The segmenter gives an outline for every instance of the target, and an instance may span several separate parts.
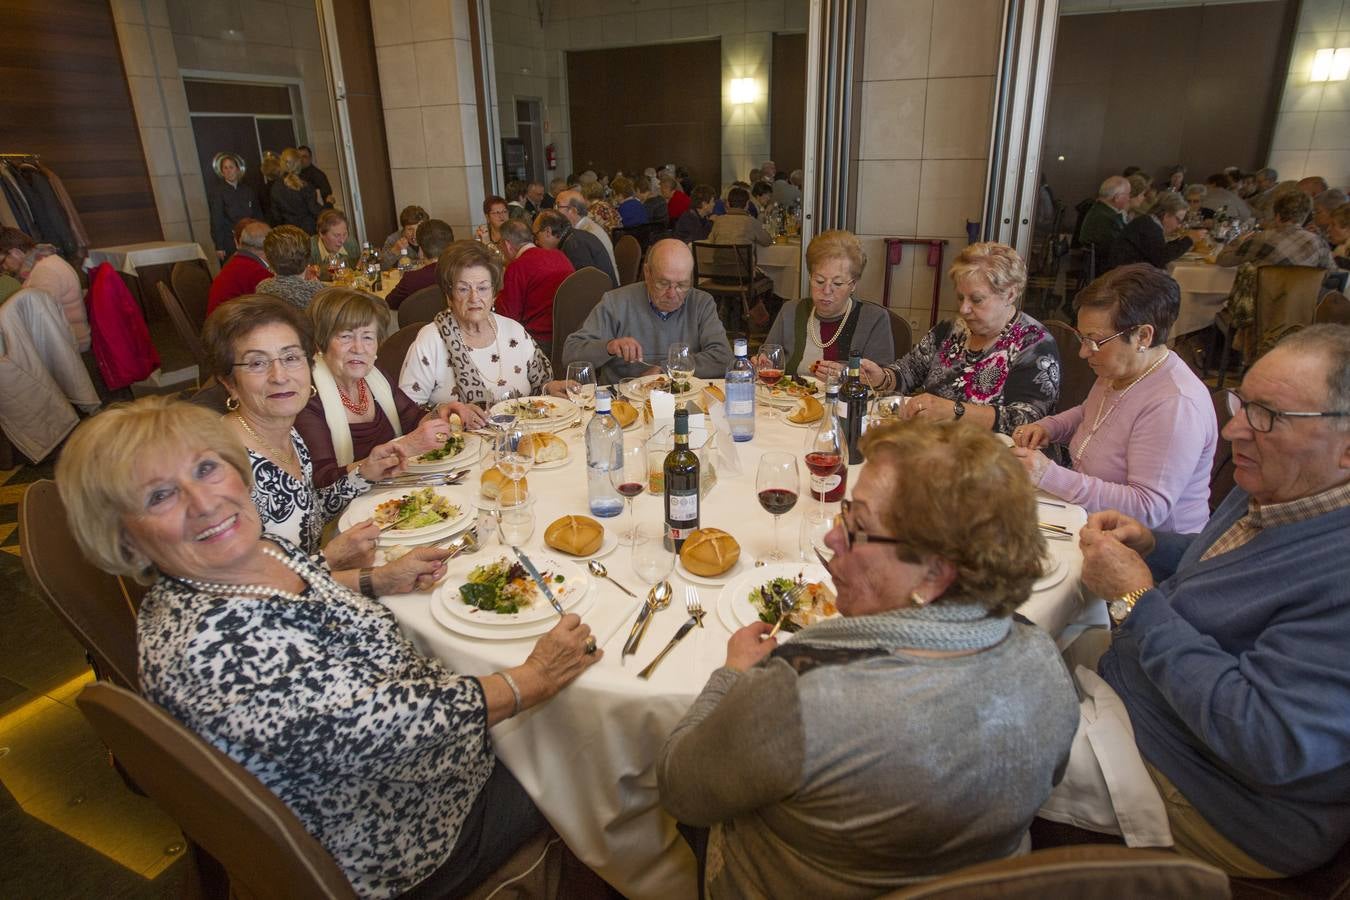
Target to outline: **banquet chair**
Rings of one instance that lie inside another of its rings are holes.
[[[710,294],[718,304],[720,316],[727,331],[749,331],[752,323],[752,308],[760,298],[772,295],[774,288],[773,280],[757,270],[754,244],[722,244],[699,241],[690,245],[694,258],[693,282],[695,287]]]
[[[405,357],[407,352],[426,323],[416,322],[404,326],[384,340],[378,348],[375,366],[386,378],[391,385],[397,385]]]
[[[136,636],[136,607],[142,592],[129,593],[121,579],[92,566],[82,555],[69,529],[66,512],[54,481],[45,479],[31,483],[20,501],[19,516],[20,543],[24,568],[41,597],[85,650],[97,677],[134,690],[138,687]]]
[[[188,398],[189,402],[206,407],[223,416],[228,411],[225,405],[229,395],[224,385],[211,375],[203,385]]]
[[[1074,329],[1067,323],[1052,319],[1043,324],[1055,339],[1060,356],[1061,372],[1060,395],[1054,411],[1063,411],[1083,403],[1096,379],[1087,361],[1080,356],[1080,343]]]
[[[617,265],[620,287],[633,283],[638,280],[639,273],[642,257],[642,249],[637,239],[630,234],[626,234],[614,242],[614,251]]]
[[[210,366],[206,351],[200,337],[201,325],[193,325],[191,316],[168,285],[161,281],[156,284],[163,305],[180,338],[197,364],[199,384],[203,373],[209,370]]]
[[[401,303],[397,311],[399,324],[405,326],[412,324],[426,324],[447,307],[445,297],[438,285],[431,285],[413,292]]]
[[[553,347],[550,355],[555,377],[566,372],[563,353],[567,337],[577,330],[604,294],[614,287],[608,275],[594,267],[587,266],[568,276],[559,286],[555,294],[553,306]]]
[[[1211,468],[1209,504],[1212,513],[1219,506],[1235,485],[1235,471],[1231,443],[1223,437],[1222,431],[1231,417],[1227,404],[1225,392],[1217,389],[1211,395],[1219,431]]]
[[[1314,266],[1268,266],[1258,267],[1253,321],[1249,329],[1235,330],[1226,310],[1220,312],[1215,322],[1226,335],[1220,360],[1218,386],[1223,387],[1226,381],[1231,352],[1236,341],[1241,338],[1245,366],[1249,365],[1266,352],[1284,335],[1313,323],[1325,270]]]
[[[1344,293],[1334,291],[1326,294],[1319,303],[1315,312],[1314,321],[1319,324],[1325,323],[1350,325],[1350,301]]]
[[[180,261],[173,265],[170,276],[173,291],[179,300],[195,332],[199,334],[203,328],[207,313],[211,280],[209,273],[197,261]]]
[[[896,360],[899,360],[909,352],[913,344],[912,330],[909,321],[898,310],[887,308],[889,314]]]

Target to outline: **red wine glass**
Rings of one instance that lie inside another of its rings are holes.
[[[799,489],[799,473],[795,456],[789,453],[776,451],[763,454],[759,461],[756,477],[756,491],[761,506],[774,517],[774,539],[772,551],[766,556],[767,560],[780,561],[787,558],[779,547],[779,520],[781,516],[791,510],[797,502]]]
[[[771,390],[783,377],[786,358],[785,350],[781,345],[774,343],[764,343],[759,349],[756,359],[756,367],[758,379],[765,388],[764,403],[767,418],[776,418],[776,409],[773,404]]]
[[[628,529],[619,535],[618,540],[623,546],[632,546],[636,538],[636,527],[634,523],[633,499],[645,490],[648,476],[647,469],[647,451],[645,445],[639,443],[624,446],[621,465],[609,471],[611,483],[617,492],[626,499],[628,507]]]

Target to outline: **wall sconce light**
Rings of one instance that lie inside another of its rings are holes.
[[[759,92],[756,79],[752,77],[731,79],[729,86],[730,103],[737,105],[749,104],[758,99]]]
[[[1350,48],[1323,48],[1316,51],[1309,80],[1313,82],[1344,81],[1350,78]]]

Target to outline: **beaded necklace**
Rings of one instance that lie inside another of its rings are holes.
[[[298,594],[262,584],[235,584],[204,581],[183,577],[178,580],[202,592],[229,596],[268,598],[276,597],[293,602],[301,602],[305,599]],[[316,593],[326,601],[334,601],[338,600],[327,583],[322,580],[310,580],[301,569],[299,563],[269,546],[265,546],[261,552],[280,562],[300,577]]]
[[[822,342],[820,331],[820,319],[813,310],[807,328],[808,336],[818,349],[824,350],[832,346],[839,338],[844,330],[844,324],[852,310],[853,304],[853,299],[851,295],[847,301],[843,314],[839,320],[839,326],[833,335],[828,341]]]
[[[337,388],[340,399],[344,407],[355,415],[360,416],[365,415],[369,408],[369,395],[365,378],[359,378],[357,385],[357,397],[354,402],[338,384]]]
[[[1109,408],[1106,407],[1107,397],[1104,393],[1096,415],[1088,433],[1076,453],[1072,454],[1076,464],[1080,464],[1094,436],[1122,401],[1127,393],[1136,385],[1160,367],[1170,354],[1170,350],[1165,350],[1162,356],[1147,368],[1143,373],[1128,384],[1119,394]]]

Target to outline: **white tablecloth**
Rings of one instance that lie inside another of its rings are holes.
[[[1172,330],[1171,339],[1200,330],[1212,324],[1230,294],[1236,275],[1236,268],[1222,267],[1199,260],[1178,260],[1168,265],[1169,272],[1181,288],[1180,309],[1177,321]]]
[[[660,810],[653,762],[665,739],[699,693],[710,673],[724,662],[728,631],[715,611],[720,588],[697,585],[707,616],[665,660],[649,682],[635,677],[687,618],[683,606],[686,580],[672,576],[676,594],[671,606],[654,618],[637,655],[621,665],[621,649],[640,603],[601,580],[597,604],[586,616],[606,657],[553,700],[493,729],[494,749],[581,860],[631,900],[696,896],[696,863],[670,818]],[[743,556],[765,554],[773,536],[771,517],[759,507],[753,491],[757,458],[768,449],[803,449],[807,431],[779,421],[768,422],[761,411],[754,441],[736,445],[743,465],[740,475],[718,468],[718,481],[701,505],[701,525],[727,529],[741,542]],[[409,595],[385,599],[416,646],[462,673],[480,675],[518,664],[526,657],[535,639],[512,642],[477,641],[451,633],[432,619],[427,596]],[[582,428],[565,431],[571,453],[566,467],[527,475],[537,514],[535,535],[524,547],[527,553],[542,549],[542,530],[556,516],[587,511]],[[1069,572],[1060,584],[1033,595],[1019,611],[1055,636],[1084,609],[1080,591],[1081,556],[1076,541],[1049,540],[1051,553],[1067,562]],[[603,559],[612,576],[641,596],[644,585],[633,575],[628,548],[621,547]],[[784,516],[780,527],[784,548],[796,551],[802,511],[814,502],[805,490],[795,510]],[[1077,529],[1086,521],[1081,509],[1040,506],[1041,519]],[[643,494],[634,503],[639,521],[660,522],[662,498]],[[462,489],[465,503],[477,496],[477,470]],[[493,559],[504,550],[493,540],[476,558]],[[625,437],[630,444],[646,434],[641,427]],[[607,519],[606,530],[621,528],[626,520]]]
[[[87,269],[93,269],[103,262],[108,262],[117,270],[131,276],[137,276],[137,266],[161,265],[190,260],[207,260],[206,255],[198,243],[185,242],[157,241],[97,248],[91,248],[83,266]]]
[[[801,298],[801,283],[800,272],[802,253],[800,240],[787,243],[756,248],[756,262],[759,268],[774,281],[776,295],[788,300],[795,300]]]

